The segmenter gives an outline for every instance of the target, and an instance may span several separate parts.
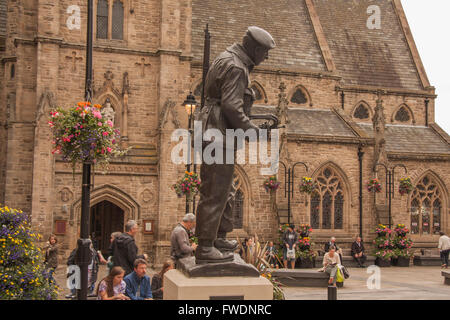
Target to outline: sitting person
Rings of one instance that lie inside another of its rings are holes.
[[[336,275],[338,266],[341,262],[339,256],[335,251],[337,249],[333,246],[330,246],[329,251],[324,255],[323,262],[323,268],[319,271],[324,271],[330,275],[329,282],[328,282],[331,286],[331,284],[335,285],[336,281]]]
[[[336,239],[335,237],[331,237],[330,241],[326,243],[325,244],[324,249],[325,253],[329,252],[329,248],[332,246],[334,246],[336,249],[336,253],[338,253],[342,264],[343,260],[342,253],[341,247],[340,249],[336,243]]]
[[[351,254],[354,259],[358,263],[359,267],[364,268],[365,268],[364,264],[366,260],[366,257],[364,253],[365,249],[361,239],[361,237],[357,236],[356,241],[352,243],[351,250]]]
[[[131,299],[124,294],[126,289],[126,284],[123,280],[125,273],[124,269],[118,266],[112,268],[111,273],[100,282],[97,288],[97,300],[129,300]]]
[[[260,246],[259,242],[254,238],[256,237],[250,237],[247,241],[247,242],[244,254],[244,261],[247,263],[255,265],[261,249]]]
[[[149,276],[146,275],[146,271],[147,263],[144,259],[136,259],[134,265],[134,271],[126,276],[124,280],[126,284],[126,295],[133,300],[152,300],[152,294],[150,280]]]
[[[267,248],[266,247],[265,258],[268,263],[272,268],[276,267],[278,270],[279,266],[277,259],[278,251],[275,247],[273,241],[270,241]]]
[[[151,282],[151,286],[153,298],[155,300],[162,300],[163,298],[164,278],[164,274],[168,271],[172,269],[174,269],[174,263],[172,259],[168,259],[164,264],[160,272],[154,275]]]

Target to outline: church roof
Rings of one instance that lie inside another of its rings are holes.
[[[430,127],[406,125],[393,125],[387,124],[385,129],[386,151],[396,153],[436,154],[441,154],[450,155],[450,144],[448,143],[442,138]],[[359,126],[371,137],[373,137],[373,128],[372,124],[358,123]]]
[[[269,31],[275,40],[277,47],[269,52],[269,59],[262,63],[262,66],[268,66],[278,68],[285,68],[294,67],[298,69],[303,69],[317,71],[322,71],[326,70],[320,49],[317,43],[304,1],[292,0],[253,0],[249,1],[235,0],[192,0],[192,50],[195,60],[202,60],[204,43],[204,28],[208,22],[211,35],[211,60],[232,44],[241,41],[248,27],[254,25]]]
[[[355,138],[357,136],[347,124],[336,113],[331,110],[325,109],[314,109],[288,108],[288,116],[289,122],[287,126],[287,134],[295,134],[312,136],[331,137],[338,137]],[[267,106],[254,106],[252,109],[252,113],[259,114],[269,113],[274,114],[276,108]]]
[[[392,0],[360,0],[356,1],[332,0],[312,0],[316,12],[338,74],[343,77],[343,85],[371,86],[414,90],[423,90],[422,85],[403,30]],[[203,56],[204,29],[207,22],[211,33],[211,60],[234,42],[240,42],[248,26],[254,25],[264,28],[273,35],[278,47],[269,52],[269,60],[263,62],[262,67],[266,67],[323,72],[327,70],[319,43],[312,24],[310,15],[304,0],[193,0],[192,27],[192,49],[195,61],[201,61]],[[378,5],[381,11],[381,29],[371,29],[367,28],[367,21],[370,16],[367,12],[369,5]]]

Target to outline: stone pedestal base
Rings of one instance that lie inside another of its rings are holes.
[[[201,277],[189,278],[178,270],[170,270],[164,274],[164,300],[237,300],[241,299],[248,300],[273,300],[273,287],[268,279],[261,277],[247,277],[243,276],[233,277]]]

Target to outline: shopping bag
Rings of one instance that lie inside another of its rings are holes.
[[[337,268],[336,278],[336,282],[343,282],[344,280],[344,278],[341,272],[340,268]]]
[[[287,249],[287,254],[286,252],[287,259],[295,259],[295,249]]]

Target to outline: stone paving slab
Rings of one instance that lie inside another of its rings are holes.
[[[367,269],[353,268],[348,268],[350,274],[350,278],[346,280],[344,288],[338,288],[337,296],[339,300],[450,300],[450,286],[444,285],[444,277],[442,277],[440,267],[418,266],[405,268],[396,267],[381,268],[381,276],[380,289],[369,289],[367,286],[367,279],[372,275],[367,273]],[[287,300],[327,300],[327,288],[292,288],[284,287],[283,290]]]

